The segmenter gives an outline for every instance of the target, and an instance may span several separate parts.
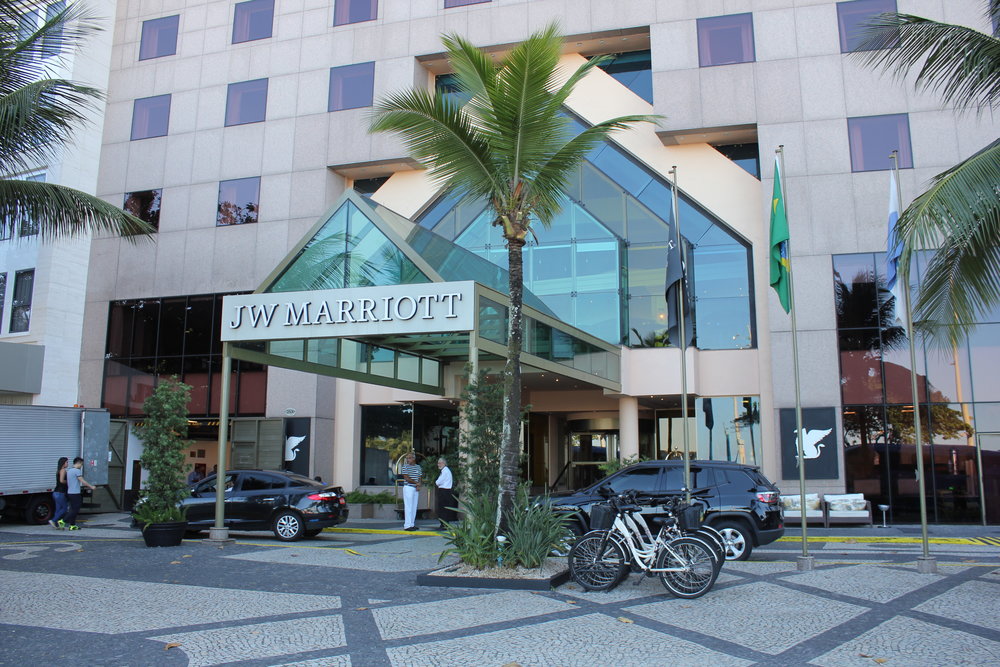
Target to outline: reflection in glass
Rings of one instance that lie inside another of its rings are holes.
[[[260,178],[255,176],[250,178],[236,179],[219,182],[219,191],[217,217],[217,226],[252,224],[258,222]]]
[[[730,396],[724,397],[699,398],[695,400],[694,410],[689,413],[696,424],[697,459],[730,461],[752,465],[760,465],[762,452],[759,398],[755,396]],[[678,404],[676,416],[680,417],[680,408]]]

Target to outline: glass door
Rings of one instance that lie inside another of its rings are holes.
[[[618,431],[595,431],[569,434],[569,445],[572,476],[571,488],[577,489],[589,486],[603,477],[604,473],[599,466],[611,460],[616,460],[619,453],[619,436]]]
[[[984,525],[1000,523],[1000,433],[986,433],[976,434],[980,476],[979,481],[980,487],[979,491],[982,502],[982,521]]]

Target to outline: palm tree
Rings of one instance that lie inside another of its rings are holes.
[[[929,189],[918,196],[900,216],[896,229],[903,246],[901,279],[907,284],[912,255],[922,248],[938,248],[925,273],[914,308],[914,317],[930,335],[957,344],[963,335],[972,329],[977,318],[1000,304],[1000,138],[934,178]],[[876,16],[867,23],[866,36],[855,55],[867,65],[893,74],[899,79],[916,67],[915,87],[938,93],[946,103],[953,104],[961,111],[994,111],[1000,103],[1000,39],[965,26],[942,23],[912,15],[892,13]],[[1000,0],[986,0],[987,21],[1000,18]]]
[[[51,76],[51,65],[60,61],[61,55],[79,46],[86,37],[100,29],[97,21],[81,3],[74,3],[53,14],[44,0],[0,0],[0,238],[11,236],[23,225],[36,226],[42,238],[69,236],[85,232],[107,232],[124,236],[152,233],[153,228],[141,220],[94,196],[60,185],[23,179],[26,173],[36,170],[57,156],[60,148],[72,140],[74,128],[87,121],[89,113],[102,103],[102,94],[95,88]],[[35,21],[37,16],[46,16],[39,28]]]
[[[567,177],[588,152],[612,132],[653,117],[637,115],[619,117],[596,124],[574,135],[562,106],[578,82],[605,59],[595,57],[576,69],[563,81],[558,66],[563,42],[554,23],[513,48],[501,63],[456,34],[442,37],[463,99],[419,89],[394,93],[375,104],[370,131],[400,134],[411,153],[429,168],[430,176],[468,199],[488,202],[494,213],[493,224],[501,228],[508,248],[510,306],[507,359],[504,370],[504,403],[497,530],[506,525],[506,516],[513,505],[518,479],[521,402],[521,368],[523,282],[522,251],[535,221],[547,226],[560,208]]]

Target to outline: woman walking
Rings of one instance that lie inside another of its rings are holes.
[[[54,513],[48,522],[53,528],[62,529],[66,526],[62,518],[66,514],[67,506],[67,485],[66,474],[69,459],[66,457],[60,457],[57,464],[56,483],[52,494],[55,507]]]

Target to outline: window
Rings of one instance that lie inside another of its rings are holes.
[[[179,24],[179,14],[166,17],[144,21],[142,27],[139,55],[139,60],[143,60],[172,55],[176,54],[176,48]]]
[[[913,168],[907,113],[887,115],[847,118],[852,171],[856,172],[891,169],[892,165],[890,155],[894,150],[898,151],[900,168]]]
[[[59,54],[63,40],[63,30],[60,26],[60,28],[51,32],[42,42],[42,56],[47,57],[54,56]],[[45,17],[46,22],[51,21],[66,9],[66,4],[63,0],[47,5]]]
[[[715,145],[714,148],[759,180],[760,178],[759,153],[759,147],[757,143]]]
[[[648,102],[653,104],[653,97],[651,63],[651,51],[645,49],[644,51],[630,52],[616,55],[600,67],[604,71]]]
[[[25,218],[21,220],[21,221],[18,233],[19,237],[36,236],[39,232],[39,225],[37,221]],[[45,182],[46,178],[45,173],[25,177],[25,181],[40,182]]]
[[[752,13],[738,14],[697,19],[697,28],[699,59],[699,67],[705,67],[750,62],[755,60]]]
[[[241,488],[242,491],[265,491],[273,489],[280,489],[285,488],[287,484],[285,479],[261,473],[246,473],[242,475]]]
[[[134,103],[134,107],[131,134],[131,140],[139,140],[167,135],[171,98],[170,94],[137,99]]]
[[[377,0],[336,0],[333,25],[337,26],[373,20],[377,19],[377,8],[378,4]]]
[[[851,0],[844,2],[838,2],[837,7],[841,52],[847,53],[859,50],[859,46],[864,39],[865,23],[872,18],[880,14],[896,12],[896,0]]]
[[[640,493],[656,493],[659,489],[657,483],[660,471],[660,467],[641,467],[612,477],[602,484],[609,486],[614,493],[620,493],[627,490],[633,490]]]
[[[225,126],[230,126],[250,123],[261,122],[265,120],[268,85],[268,79],[264,78],[240,83],[229,84],[227,98],[225,121]]]
[[[220,181],[217,218],[217,226],[257,223],[258,219],[259,191],[260,179],[258,177]]]
[[[375,62],[368,62],[331,68],[328,107],[329,112],[371,106],[373,102]]]
[[[126,193],[124,201],[123,209],[127,212],[135,216],[148,223],[156,229],[158,229],[162,189],[155,189],[153,190],[137,191]]]
[[[272,37],[272,31],[274,0],[249,0],[235,5],[232,43],[239,43]]]
[[[0,274],[0,321],[2,321],[3,311],[4,311],[6,288],[7,278],[7,274],[4,272]]]
[[[444,9],[459,7],[468,5],[479,4],[489,2],[492,0],[444,0]]]
[[[34,269],[18,271],[15,273],[9,333],[25,332],[29,330],[33,287]]]
[[[24,41],[30,38],[37,30],[39,26],[39,14],[37,10],[31,10],[21,14],[18,21],[17,41]]]

